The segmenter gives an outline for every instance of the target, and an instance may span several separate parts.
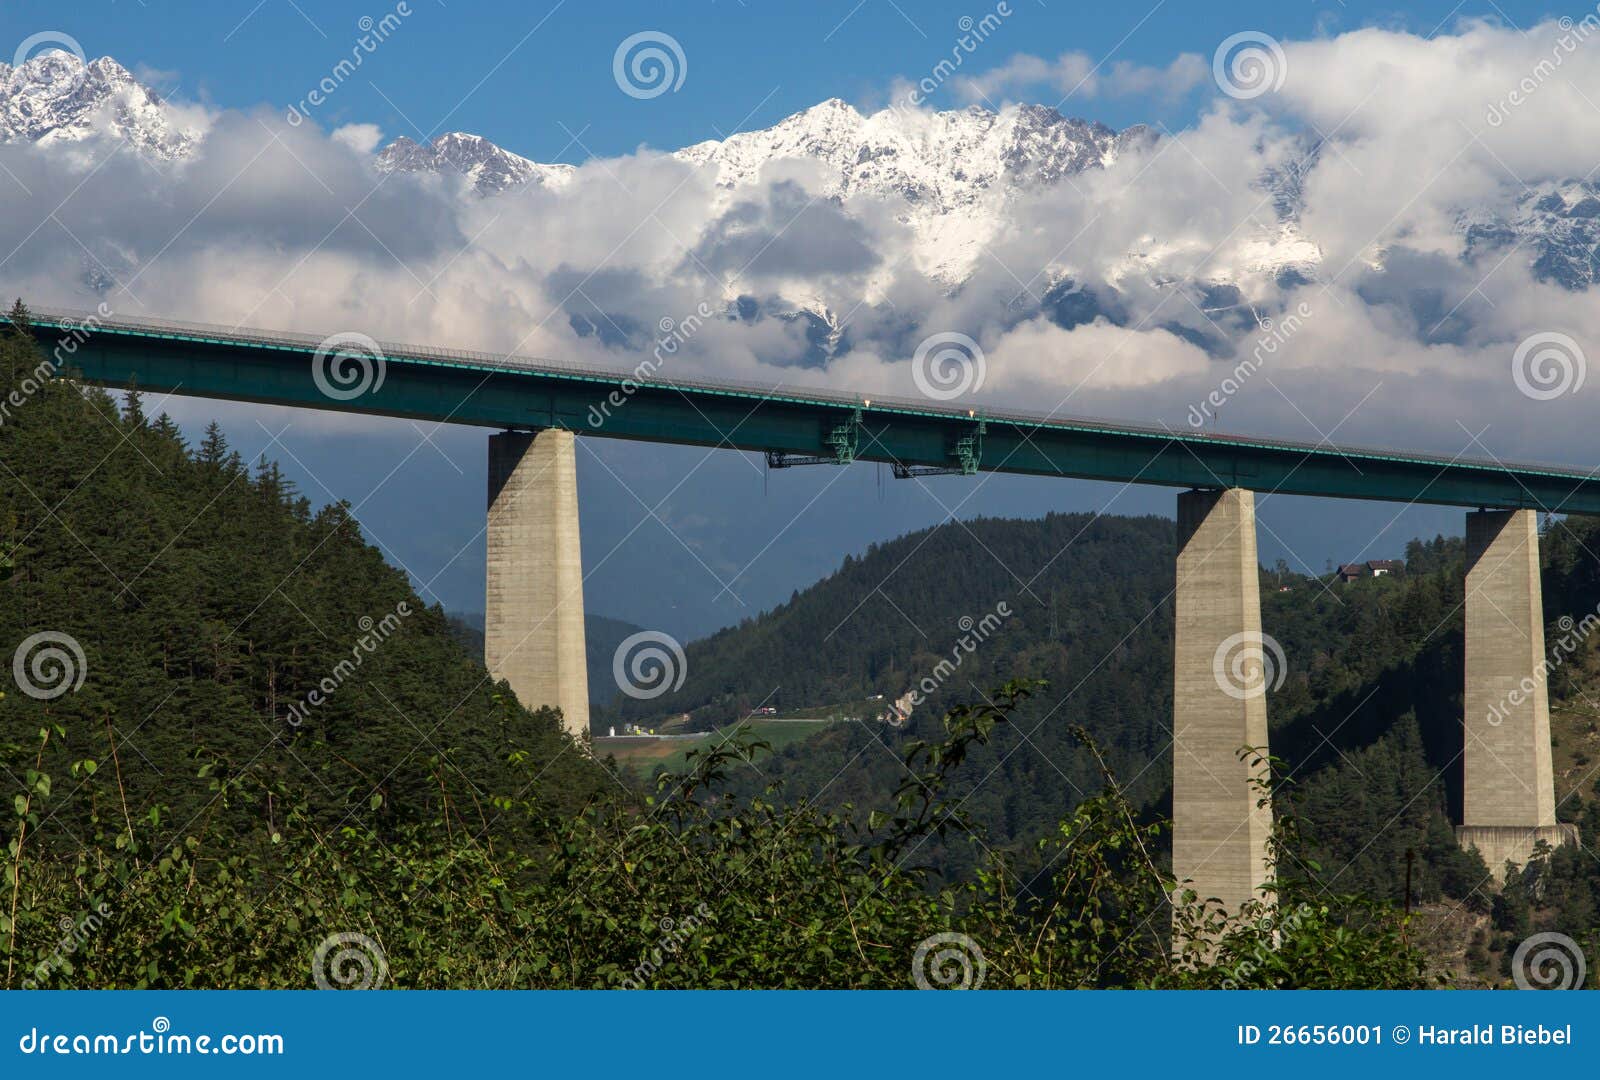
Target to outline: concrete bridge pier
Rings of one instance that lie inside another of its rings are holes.
[[[1461,846],[1478,850],[1493,873],[1500,874],[1508,860],[1523,865],[1541,839],[1553,847],[1576,842],[1576,827],[1556,822],[1547,687],[1547,673],[1536,513],[1531,510],[1469,512],[1466,519],[1467,571],[1465,609],[1464,766],[1462,823],[1456,831]]]
[[[560,708],[566,730],[580,739],[589,732],[589,703],[585,657],[585,633],[574,436],[569,430],[547,429],[534,433],[508,431],[489,437],[485,661],[492,677],[507,680],[522,704],[531,709],[546,705]]]
[[[1254,492],[1242,489],[1186,492],[1178,496],[1178,546],[1175,600],[1173,858],[1175,876],[1203,899],[1218,898],[1230,915],[1237,914],[1245,900],[1266,898],[1258,890],[1271,874],[1268,843],[1272,823],[1271,806],[1259,806],[1265,792],[1252,780],[1265,778],[1264,769],[1253,769],[1239,754],[1245,746],[1266,750],[1268,739],[1265,697],[1268,679],[1276,664],[1261,632]]]

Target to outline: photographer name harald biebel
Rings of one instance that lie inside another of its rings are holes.
[[[1527,1026],[1516,1024],[1487,1024],[1456,1028],[1421,1024],[1416,1026],[1413,1044],[1418,1045],[1573,1045],[1572,1028],[1570,1024],[1553,1028],[1542,1025]]]

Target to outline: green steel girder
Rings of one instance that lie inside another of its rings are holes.
[[[847,420],[834,427],[824,438],[824,442],[833,452],[810,455],[769,449],[766,453],[768,467],[778,469],[806,465],[826,464],[833,465],[849,465],[855,461],[859,446],[862,409],[854,408]]]
[[[978,420],[975,426],[957,439],[954,446],[950,448],[948,456],[955,464],[942,467],[934,467],[896,463],[893,468],[894,477],[901,479],[939,475],[956,475],[971,476],[978,472],[981,464],[983,436],[986,430],[986,420]]]
[[[319,391],[311,376],[315,346],[298,339],[244,339],[104,326],[89,331],[68,362],[87,380],[112,387],[138,386],[148,391],[512,429],[559,427],[588,435],[818,457],[838,463],[847,449],[838,433],[849,428],[856,438],[850,459],[949,470],[953,446],[962,471],[989,471],[1192,488],[1240,487],[1286,494],[1600,514],[1600,479],[1579,470],[1444,459],[1401,452],[1344,449],[1260,439],[1141,429],[1110,422],[987,416],[978,442],[971,412],[898,403],[844,402],[837,396],[702,385],[664,385],[637,381],[626,375],[545,368],[517,368],[425,352],[388,357],[382,386],[351,400],[332,400]],[[62,327],[39,320],[32,329],[48,352],[62,339]]]

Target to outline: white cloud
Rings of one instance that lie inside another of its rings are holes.
[[[954,91],[966,100],[992,103],[1047,88],[1067,99],[1078,98],[1137,96],[1176,98],[1188,93],[1211,77],[1208,63],[1197,54],[1183,53],[1166,66],[1147,66],[1124,60],[1103,64],[1081,51],[1067,51],[1051,60],[1028,54],[1016,54],[1001,65],[977,75],[963,76],[951,81]]]
[[[330,133],[330,138],[364,154],[370,154],[377,150],[382,139],[382,131],[377,125],[366,123],[351,123],[335,129]]]
[[[1286,42],[1284,88],[1244,104],[1220,96],[1188,130],[1127,152],[1115,165],[1006,204],[1001,227],[958,290],[917,270],[908,204],[894,197],[822,198],[827,172],[814,163],[774,163],[755,185],[731,191],[679,160],[651,151],[582,165],[571,184],[478,199],[452,179],[374,173],[375,126],[291,127],[273,112],[216,114],[197,158],[162,172],[121,153],[94,173],[46,148],[0,147],[0,160],[34,195],[13,194],[0,224],[6,289],[41,303],[92,307],[91,282],[120,281],[107,296],[117,310],[303,330],[361,330],[379,337],[501,350],[631,368],[654,348],[661,324],[709,304],[720,313],[672,355],[660,374],[830,385],[911,396],[910,356],[923,336],[958,329],[983,345],[989,366],[981,402],[1184,423],[1186,411],[1253,348],[1258,323],[1305,301],[1316,313],[1226,405],[1226,426],[1313,437],[1342,423],[1337,437],[1372,442],[1421,442],[1453,453],[1487,423],[1486,443],[1507,454],[1580,460],[1600,452],[1577,398],[1536,404],[1515,393],[1508,364],[1518,341],[1539,329],[1568,332],[1600,359],[1600,306],[1592,294],[1533,279],[1527,254],[1462,261],[1462,209],[1509,206],[1531,183],[1591,174],[1600,144],[1600,33],[1579,43],[1560,65],[1538,66],[1562,41],[1556,22],[1518,33],[1475,22],[1433,39],[1372,28],[1312,42]],[[1106,65],[1070,52],[1052,61],[1020,56],[970,81],[972,92],[995,96],[1034,84],[1086,94],[1183,92],[1208,76],[1209,62],[1187,53],[1166,66]],[[1303,199],[1298,222],[1282,222],[1263,175],[1298,173]],[[1275,277],[1286,256],[1308,264],[1312,285]],[[1486,111],[1517,88],[1521,99],[1492,125]],[[833,326],[795,314],[795,304],[832,316]]]

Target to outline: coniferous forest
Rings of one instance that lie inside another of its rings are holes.
[[[356,979],[395,987],[887,987],[974,982],[991,987],[1433,986],[1500,983],[1511,944],[1540,927],[1600,945],[1600,808],[1591,761],[1600,711],[1587,704],[1599,665],[1588,644],[1552,678],[1561,819],[1579,823],[1585,842],[1514,869],[1503,885],[1450,831],[1459,800],[1462,545],[1446,537],[1409,545],[1404,576],[1342,584],[1283,566],[1262,572],[1263,625],[1285,650],[1285,679],[1269,699],[1278,829],[1273,908],[1222,914],[1198,898],[1173,910],[1169,861],[1172,521],[1077,515],[954,524],[875,547],[773,611],[690,646],[684,689],[649,703],[623,698],[597,711],[597,724],[689,712],[691,725],[720,731],[685,768],[642,781],[568,738],[551,709],[529,710],[489,676],[458,623],[421,600],[339,504],[314,508],[269,461],[244,462],[214,425],[192,446],[169,418],[75,381],[22,334],[5,332],[0,364],[0,640],[13,664],[0,703],[6,846],[0,904],[6,987],[303,987]],[[932,682],[906,723],[840,723],[773,753],[744,742],[737,720],[763,700],[798,709],[902,692]],[[1546,616],[1580,618],[1600,605],[1600,528],[1568,518],[1544,536]],[[356,968],[324,966],[333,941],[359,943]],[[1419,933],[1424,910],[1444,931]],[[932,939],[960,945],[928,958]]]

